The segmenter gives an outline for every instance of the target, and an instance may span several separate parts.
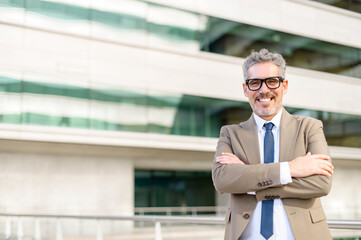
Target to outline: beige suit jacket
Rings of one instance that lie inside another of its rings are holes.
[[[303,178],[292,178],[292,183],[281,185],[280,180],[280,163],[260,164],[260,155],[256,123],[252,115],[250,119],[237,125],[222,126],[215,156],[220,156],[222,152],[233,153],[246,164],[238,164],[222,165],[213,160],[212,176],[214,185],[217,191],[221,193],[230,193],[230,199],[226,217],[225,240],[238,240],[251,218],[256,207],[257,201],[281,198],[290,223],[293,234],[296,240],[311,240],[332,239],[326,221],[326,217],[319,198],[328,194],[331,187],[331,178],[321,175],[315,175]],[[329,154],[327,143],[324,136],[322,122],[312,118],[291,115],[283,108],[280,131],[280,151],[279,158],[280,162],[290,161],[309,152],[313,154]],[[256,195],[246,194],[255,191]]]

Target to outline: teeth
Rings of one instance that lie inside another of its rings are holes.
[[[268,98],[266,99],[259,99],[259,101],[263,102],[267,102],[271,100],[272,99]]]

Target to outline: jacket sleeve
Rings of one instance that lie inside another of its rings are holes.
[[[313,175],[308,177],[302,178],[292,178],[292,182],[286,185],[281,186],[273,188],[269,188],[264,190],[259,191],[255,194],[258,201],[265,200],[267,196],[276,196],[280,198],[292,198],[305,199],[316,198],[324,196],[328,194],[331,188],[331,182],[332,178],[322,175]],[[309,131],[305,131],[306,147],[306,152],[310,152],[313,154],[325,154],[329,155],[329,152],[326,140],[323,131],[323,126],[321,121],[316,120],[311,126]]]
[[[243,161],[245,160],[245,154],[241,154],[239,148],[236,154],[232,147],[236,146],[239,147],[239,144],[232,143],[232,141],[238,141],[233,137],[231,140],[227,125],[221,128],[220,137],[217,146],[217,150],[213,161],[212,174],[213,183],[217,191],[221,193],[238,193],[238,194],[256,191],[267,188],[281,186],[280,179],[280,163],[262,164],[248,165],[250,164],[235,164],[223,165],[216,162],[216,157],[221,155],[223,151],[235,154]]]

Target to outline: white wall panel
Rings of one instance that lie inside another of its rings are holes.
[[[285,97],[285,104],[291,106],[295,107],[312,109],[360,115],[361,113],[361,107],[358,103],[361,99],[361,95],[356,92],[361,91],[361,81],[358,79],[354,79],[347,77],[332,74],[316,72],[314,71],[289,67],[288,70],[287,79],[289,79],[289,90]]]
[[[0,178],[0,192],[2,196],[2,200],[0,204],[0,208],[3,212],[28,214],[33,213],[95,215],[124,215],[128,216],[133,214],[134,175],[132,162],[128,159],[69,155],[21,153],[7,153],[1,152],[0,164],[2,171]],[[122,228],[123,230],[130,227],[128,223],[123,223]],[[65,228],[64,232],[68,232]]]
[[[23,53],[24,31],[26,31],[22,28],[15,27],[8,25],[4,25],[0,24],[0,50],[1,54],[0,59],[1,72],[5,69],[16,69],[21,70],[23,67]]]
[[[17,8],[1,7],[0,10],[0,21],[2,21],[13,24],[24,24],[25,18],[25,10],[21,8]]]
[[[25,32],[23,42],[23,46],[19,48],[13,48],[12,51],[20,51],[24,58],[24,72],[37,72],[43,74],[73,76],[74,81],[88,75],[89,69],[89,52],[90,52],[88,40],[62,35],[29,29],[25,29]]]
[[[143,48],[136,48],[123,45],[113,44],[95,41],[91,43],[90,68],[89,73],[92,79],[92,83],[99,84],[113,85],[114,87],[118,86],[127,87],[125,86],[140,88],[144,89],[148,81],[147,77],[148,69],[147,65],[148,51]]]
[[[328,196],[322,198],[322,202],[327,214],[328,219],[353,220],[359,220],[361,216],[361,193],[359,190],[359,185],[356,183],[359,183],[361,179],[360,170],[361,172],[361,165],[359,161],[348,161],[343,159],[339,160],[333,161],[335,168],[335,172],[333,176],[332,185],[331,191]]]

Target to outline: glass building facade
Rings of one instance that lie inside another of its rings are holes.
[[[0,11],[9,11],[13,17],[10,21],[14,24],[24,24],[28,27],[92,40],[143,47],[151,47],[168,51],[192,53],[206,52],[237,57],[246,57],[252,49],[267,48],[282,54],[290,66],[347,76],[361,81],[361,49],[261,27],[160,5],[144,1],[119,1],[116,6],[100,1],[89,3],[78,2],[77,5],[59,1],[23,0],[0,0]],[[113,131],[121,131],[218,138],[220,127],[226,124],[237,124],[248,119],[252,112],[247,102],[162,91],[155,91],[140,87],[112,87],[101,83],[101,79],[88,79],[84,81],[75,77],[71,80],[53,79],[48,75],[37,77],[21,72],[15,76],[0,70],[0,123],[6,124],[33,125]],[[135,207],[180,206],[215,205],[215,192],[208,172],[192,171],[168,171],[137,169],[135,173]],[[361,148],[361,115],[357,115],[306,109],[286,107],[289,112],[296,115],[310,116],[319,119],[323,122],[328,145]],[[358,12],[359,1],[350,1],[355,8]],[[48,21],[39,21],[45,17]],[[195,194],[200,198],[194,199]]]
[[[356,48],[274,30],[200,14],[177,9],[143,1],[123,1],[117,2],[117,7],[104,3],[96,2],[91,6],[71,5],[58,1],[24,0],[0,0],[0,8],[14,8],[26,12],[26,25],[58,32],[69,33],[109,41],[142,45],[149,44],[155,47],[183,51],[194,52],[203,51],[239,57],[246,57],[252,49],[266,48],[281,53],[285,58],[288,65],[303,68],[361,78],[361,49]],[[47,17],[57,23],[59,27],[54,27],[38,21],[38,15]],[[355,1],[352,5],[356,5],[360,1]]]
[[[296,35],[241,23],[227,21],[218,18],[210,17],[207,23],[207,28],[203,36],[200,41],[202,50],[222,54],[245,58],[254,49],[266,48],[279,53],[284,57],[288,65],[308,69],[344,75],[354,77],[361,78],[360,63],[361,65],[361,50],[356,48],[336,44]]]
[[[119,1],[118,12],[103,5],[89,7],[72,5],[60,2],[33,0],[0,0],[0,8],[24,9],[27,15],[27,24],[31,25],[37,14],[51,19],[76,24],[81,31],[72,32],[69,28],[51,29],[55,31],[69,32],[78,35],[88,35],[93,38],[121,42],[130,42],[142,45],[146,42],[152,44],[166,43],[166,47],[174,50],[203,51],[240,57],[245,57],[253,49],[264,47],[282,54],[289,65],[309,69],[361,78],[361,49],[340,45],[269,29],[231,21],[141,1]],[[119,131],[132,131],[206,137],[217,137],[221,126],[225,124],[235,124],[247,119],[251,112],[248,103],[188,95],[176,95],[165,92],[150,92],[146,89],[116,89],[85,87],[44,80],[9,77],[4,75],[0,77],[0,89],[4,98],[12,100],[12,104],[3,104],[0,114],[0,123],[28,124]],[[357,147],[361,147],[361,116],[300,109],[287,109],[292,113],[316,117],[324,122],[326,136],[330,145]],[[168,17],[178,15],[188,21],[169,21]],[[46,25],[37,23],[36,27],[47,29]],[[72,102],[72,107],[68,107],[68,102]]]
[[[2,98],[1,105],[0,122],[10,124],[24,124],[116,131],[128,131],[204,137],[218,137],[220,127],[227,124],[237,124],[248,119],[252,111],[248,103],[244,102],[189,95],[176,95],[164,92],[153,93],[145,90],[137,90],[90,88],[55,83],[23,81],[6,77],[0,77],[0,89]],[[296,115],[311,116],[323,121],[327,140],[330,145],[353,147],[361,147],[361,116],[357,115],[345,114],[285,107],[289,112]]]
[[[314,1],[319,2],[321,3],[330,5],[335,7],[344,9],[359,13],[361,13],[361,1],[359,0],[311,0]]]

